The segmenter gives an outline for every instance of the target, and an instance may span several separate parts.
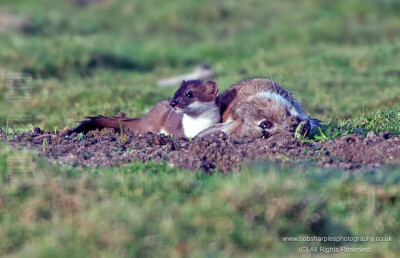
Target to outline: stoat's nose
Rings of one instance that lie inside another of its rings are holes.
[[[172,107],[175,107],[178,103],[176,101],[172,100],[170,103],[171,108]]]

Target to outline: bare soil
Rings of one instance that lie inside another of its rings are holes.
[[[303,143],[289,135],[282,133],[274,135],[266,139],[235,138],[229,137],[224,134],[214,135],[192,140],[176,139],[165,136],[150,133],[140,136],[128,131],[122,138],[118,132],[108,130],[98,131],[92,131],[83,137],[75,134],[69,135],[51,132],[44,132],[36,127],[35,132],[12,135],[0,134],[0,140],[15,146],[32,148],[37,150],[39,154],[57,162],[77,166],[119,166],[132,161],[138,161],[163,160],[172,166],[194,170],[201,170],[212,173],[217,169],[224,172],[234,172],[239,170],[241,165],[251,162],[265,160],[279,161],[296,165],[309,162],[324,168],[337,168],[349,170],[364,169],[373,169],[386,164],[400,161],[400,135],[392,135],[388,132],[375,135],[372,131],[365,136],[356,134],[340,137],[332,141],[309,143]]]

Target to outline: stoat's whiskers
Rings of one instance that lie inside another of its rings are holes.
[[[165,123],[166,126],[168,123],[168,121],[172,112],[172,108],[169,108],[169,110],[170,110],[166,120]]]

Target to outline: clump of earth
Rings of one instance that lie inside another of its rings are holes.
[[[40,155],[62,164],[69,164],[73,166],[99,166],[103,167],[118,166],[134,161],[147,162],[151,160],[166,162],[172,166],[196,171],[201,170],[211,173],[217,169],[223,172],[234,172],[240,170],[241,165],[251,162],[264,160],[283,161],[295,164],[300,162],[311,161],[322,168],[337,168],[351,170],[366,168],[371,169],[400,160],[400,137],[389,133],[382,133],[377,135],[371,132],[364,136],[355,134],[339,137],[332,141],[318,142],[303,142],[286,133],[279,133],[266,138],[235,138],[227,136],[223,133],[190,140],[181,138],[177,139],[166,136],[149,133],[142,135],[137,135],[129,131],[124,132],[122,136],[117,132],[109,130],[92,131],[85,135],[45,132],[38,128],[32,132],[8,135],[3,132],[0,133],[0,140],[15,146],[36,149]]]

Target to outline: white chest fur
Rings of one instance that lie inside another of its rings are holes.
[[[187,114],[184,114],[182,120],[182,126],[186,137],[191,138],[195,137],[198,133],[214,125],[215,124],[220,122],[220,112],[218,107],[213,102],[213,106],[209,105],[206,111],[197,116],[191,116]]]

